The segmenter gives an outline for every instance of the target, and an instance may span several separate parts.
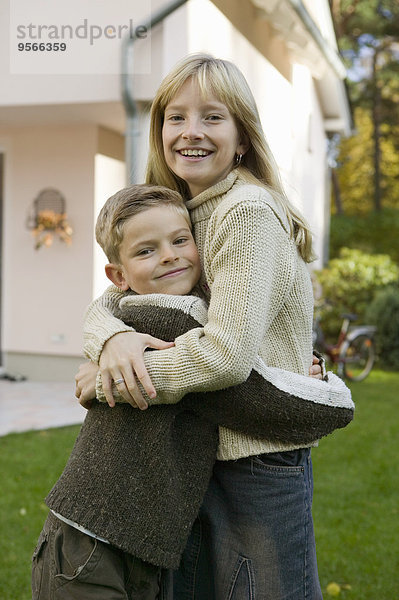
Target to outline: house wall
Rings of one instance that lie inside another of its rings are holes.
[[[98,263],[93,246],[95,212],[110,193],[122,185],[124,149],[122,119],[119,131],[102,128],[96,111],[121,111],[119,78],[110,76],[58,77],[5,75],[0,93],[0,151],[5,153],[4,212],[3,224],[2,341],[6,369],[39,380],[71,380],[81,359],[83,313],[86,307],[103,282],[93,276]],[[143,180],[148,147],[149,104],[162,78],[179,59],[190,52],[203,51],[234,61],[244,73],[255,96],[266,136],[278,163],[288,195],[310,221],[315,236],[319,267],[323,259],[323,241],[326,231],[326,186],[325,135],[320,104],[309,68],[296,63],[281,39],[259,15],[252,3],[239,0],[190,0],[152,32],[151,74],[135,75],[131,80],[134,97],[139,101],[141,135],[137,160],[139,180]],[[34,250],[32,237],[25,224],[27,214],[39,190],[50,186],[59,189],[66,197],[68,217],[74,230],[73,243],[69,248],[56,239],[51,247]],[[2,124],[2,117],[9,109],[21,111],[25,121],[18,126],[18,114],[13,112],[13,125]],[[52,122],[43,118],[43,111],[51,112],[55,107],[62,112],[63,120],[57,123],[59,112],[52,112]],[[97,169],[109,168],[110,177],[101,180],[96,175]],[[5,54],[0,52],[1,73],[6,71]],[[134,49],[135,60],[139,61],[143,47]],[[151,10],[164,4],[163,0],[152,1]],[[5,49],[6,37],[0,35],[0,50]],[[147,16],[147,3],[140,3],[143,16]],[[38,109],[29,125],[28,111]],[[98,154],[112,158],[111,162],[97,159]],[[87,119],[88,109],[93,115]]]
[[[50,74],[30,73],[19,74],[10,72],[10,34],[12,45],[15,35],[10,32],[10,12],[15,10],[10,1],[2,1],[0,5],[0,70],[1,76],[0,99],[0,106],[18,106],[63,104],[74,103],[107,102],[120,100],[120,78],[118,74],[108,74],[105,68],[103,73],[62,74],[55,71]],[[153,0],[149,2],[133,1],[127,11],[126,7],[128,3],[123,0],[117,0],[112,4],[113,16],[110,21],[114,23],[126,23],[128,13],[135,27],[146,21],[150,14],[165,5],[165,0]],[[157,76],[157,72],[154,68],[158,58],[157,45],[153,46],[150,36],[135,44],[138,61],[146,59],[150,56],[151,66],[149,75],[141,76],[142,81],[148,81]],[[119,65],[120,59],[120,44],[110,39],[108,61],[113,64]],[[96,11],[95,2],[92,7],[87,6],[82,15],[82,21],[84,15],[91,22],[96,22]],[[74,6],[66,7],[66,14],[65,23],[73,22],[76,15],[76,1]],[[74,40],[67,42],[73,48]],[[82,57],[82,66],[84,66],[84,57]],[[68,9],[70,14],[68,19]]]
[[[324,260],[325,249],[323,241],[327,231],[329,223],[326,219],[329,212],[329,196],[327,188],[327,169],[326,154],[327,148],[322,115],[313,80],[307,67],[294,63],[292,78],[292,158],[289,173],[290,182],[287,188],[289,196],[295,204],[300,206],[310,225],[314,236],[314,248],[317,259],[313,265],[314,268],[320,268]]]
[[[123,145],[115,139],[116,134],[108,134],[93,126],[65,127],[26,127],[0,131],[0,149],[5,155],[5,173],[3,231],[2,330],[2,347],[6,369],[11,372],[19,372],[33,379],[56,380],[62,378],[71,379],[82,356],[82,325],[84,310],[92,298],[93,280],[94,172],[96,154],[99,147],[106,154],[117,154]],[[56,238],[51,247],[35,250],[32,234],[25,225],[35,196],[45,187],[55,187],[65,196],[68,219],[73,228],[73,244],[68,246]]]
[[[263,56],[267,57],[268,60],[285,78],[290,79],[290,54],[282,38],[276,35],[269,23],[261,15],[253,3],[249,2],[244,3],[242,0],[214,0],[214,4],[225,16],[235,29],[241,33]],[[217,41],[220,37],[220,33],[214,29]],[[240,47],[236,48],[236,54],[239,55]],[[233,41],[231,38],[231,47],[234,48]],[[213,36],[208,34],[208,40]]]

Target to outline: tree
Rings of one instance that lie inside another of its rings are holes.
[[[373,175],[372,188],[372,206],[377,212],[386,204],[388,187],[387,172],[383,165],[387,160],[383,150],[391,147],[399,151],[398,135],[399,131],[399,13],[397,0],[330,0],[339,45],[348,67],[349,79],[349,92],[355,115],[355,124],[359,127],[356,117],[364,118],[364,113],[369,113],[371,125],[372,156],[371,171]],[[389,177],[393,178],[399,197],[399,168],[389,168]],[[368,143],[366,150],[365,160],[368,164],[370,147]],[[399,166],[395,160],[394,165]],[[359,107],[363,112],[358,112]]]
[[[373,122],[369,111],[361,107],[354,109],[354,119],[356,123],[356,135],[340,140],[335,159],[336,168],[334,170],[339,192],[342,197],[340,206],[335,203],[334,213],[352,215],[365,215],[373,210],[375,206],[372,193],[375,180],[374,171],[374,155]],[[384,201],[384,208],[399,208],[399,184],[398,180],[399,168],[399,153],[396,143],[398,138],[393,135],[386,124],[381,124],[380,153],[380,170],[381,188]]]

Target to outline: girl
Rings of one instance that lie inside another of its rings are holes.
[[[188,392],[217,390],[245,382],[259,354],[267,365],[307,375],[312,362],[312,289],[306,264],[312,259],[311,235],[305,221],[286,199],[273,158],[265,139],[253,96],[241,72],[231,63],[204,55],[193,55],[180,62],[162,82],[152,106],[147,182],[175,189],[186,198],[203,267],[199,291],[209,302],[208,323],[177,338],[172,349],[152,337],[135,333],[111,315],[119,300],[117,291],[109,291],[91,306],[86,319],[85,353],[101,367],[104,393],[112,404],[111,384],[114,379],[122,396],[143,408],[147,404],[176,403]],[[203,504],[192,531],[178,573],[174,575],[174,597],[208,600],[255,598],[270,600],[320,599],[311,508],[313,487],[310,449],[291,444],[273,443],[220,428],[218,458]],[[158,348],[161,352],[142,353],[146,347]]]

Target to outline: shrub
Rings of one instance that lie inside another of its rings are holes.
[[[391,284],[399,282],[399,268],[388,255],[373,255],[364,253],[356,249],[342,248],[339,257],[331,260],[328,267],[315,273],[316,278],[322,289],[322,304],[320,309],[322,326],[327,338],[331,340],[336,339],[342,320],[341,315],[346,312],[355,313],[359,316],[359,322],[365,322],[365,315],[367,307],[373,299],[376,292]]]
[[[366,314],[367,320],[372,324],[377,326],[376,342],[378,355],[384,366],[391,368],[399,369],[399,286],[391,286],[377,293],[374,299],[367,309]]]

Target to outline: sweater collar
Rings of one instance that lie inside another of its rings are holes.
[[[220,197],[228,192],[236,182],[238,178],[238,172],[234,169],[229,173],[225,179],[219,182],[192,198],[186,201],[186,206],[190,212],[190,216],[193,222],[197,222],[206,218],[213,212],[220,201]]]

